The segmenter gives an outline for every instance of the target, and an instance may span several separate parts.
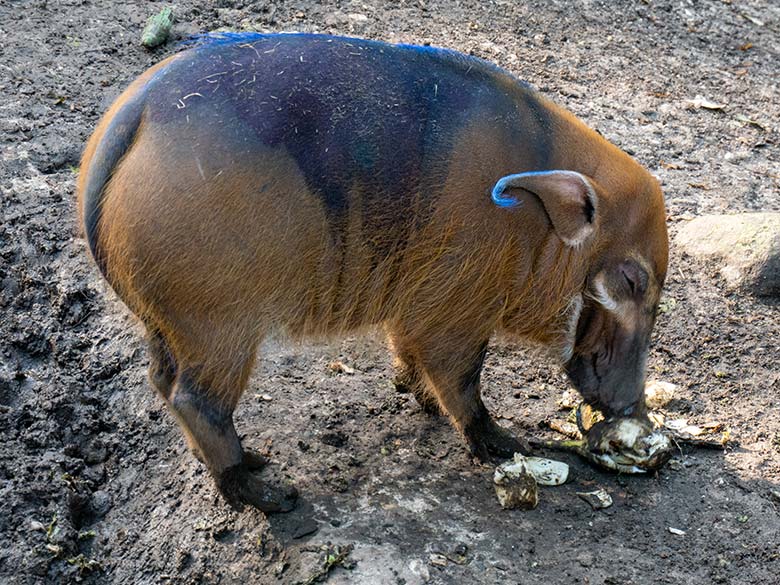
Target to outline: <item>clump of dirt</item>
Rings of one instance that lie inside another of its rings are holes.
[[[233,512],[219,499],[206,472],[187,452],[179,431],[145,380],[146,357],[137,325],[99,278],[76,231],[73,190],[82,147],[103,111],[135,75],[175,51],[175,42],[195,32],[220,28],[328,32],[450,47],[492,60],[528,80],[645,164],[664,183],[672,235],[681,223],[701,213],[779,210],[777,77],[780,8],[770,1],[572,3],[556,0],[545,3],[361,2],[180,1],[176,5],[172,41],[152,53],[139,46],[143,25],[162,4],[39,0],[0,4],[0,94],[0,183],[3,219],[0,236],[0,580],[13,583],[304,582],[326,566],[329,583],[573,583],[770,583],[780,571],[780,415],[776,402],[780,388],[779,303],[728,292],[720,278],[673,249],[664,311],[658,320],[649,374],[677,384],[681,390],[667,408],[675,417],[726,423],[739,444],[725,452],[679,452],[671,465],[650,478],[615,476],[568,457],[573,477],[569,484],[546,492],[532,512],[502,512],[493,492],[490,468],[475,467],[446,419],[424,415],[414,401],[393,391],[388,354],[379,338],[350,339],[331,346],[266,346],[236,421],[246,443],[268,451],[277,465],[295,480],[304,500],[294,512],[267,520],[256,511]],[[516,433],[552,437],[539,424],[553,415],[565,384],[561,373],[532,355],[497,340],[491,348],[484,375],[485,402]],[[615,504],[595,512],[575,494],[606,488]],[[329,366],[336,360],[355,370],[350,376]],[[724,108],[703,109],[697,95]]]

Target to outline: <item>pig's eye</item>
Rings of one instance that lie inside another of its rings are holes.
[[[647,289],[648,281],[648,276],[646,272],[636,261],[630,259],[620,263],[619,268],[622,279],[622,285],[627,294],[632,298],[640,297],[644,295]]]
[[[629,288],[629,290],[632,296],[636,294],[637,284],[632,280],[631,276],[624,271],[623,270],[623,275],[626,282]]]

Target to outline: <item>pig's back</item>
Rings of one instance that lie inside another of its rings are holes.
[[[262,322],[275,321],[294,334],[345,330],[390,319],[421,298],[445,298],[476,287],[494,291],[500,271],[497,267],[513,215],[497,212],[489,199],[490,187],[504,174],[545,168],[553,151],[555,114],[528,87],[490,64],[449,51],[314,35],[238,35],[214,39],[177,55],[140,77],[118,101],[105,138],[100,131],[92,141],[110,142],[125,123],[127,107],[137,124],[122,145],[121,161],[111,171],[110,184],[92,207],[101,211],[92,236],[108,274],[131,307],[156,307],[165,314],[232,312]],[[528,226],[547,226],[540,205],[529,198],[521,216]],[[533,238],[543,238],[546,230],[533,228]]]
[[[238,159],[246,160],[268,149],[282,149],[296,161],[311,192],[320,197],[328,215],[335,219],[348,212],[351,189],[362,193],[363,203],[381,202],[385,212],[402,212],[415,196],[433,196],[446,178],[449,157],[462,127],[479,116],[502,117],[505,127],[519,127],[523,122],[512,97],[498,87],[495,80],[508,76],[489,63],[442,49],[390,45],[378,42],[319,35],[263,35],[251,33],[205,39],[205,44],[183,53],[160,72],[149,86],[146,123],[171,139],[170,149],[181,155],[192,153],[210,167],[202,171],[216,173]]]

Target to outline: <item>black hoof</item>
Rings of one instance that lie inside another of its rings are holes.
[[[491,455],[502,458],[507,458],[519,453],[527,454],[531,452],[530,445],[525,441],[516,437],[512,434],[499,426],[491,419],[487,419],[487,422],[466,429],[464,433],[466,437],[470,453],[475,458],[481,462],[490,462]]]
[[[219,489],[230,505],[235,509],[242,510],[244,505],[250,505],[265,513],[281,513],[291,511],[296,505],[298,494],[296,487],[280,483],[273,485],[261,479],[258,472],[250,470],[244,463],[225,470],[219,481]]]
[[[490,437],[487,446],[489,452],[494,455],[505,458],[513,456],[516,453],[529,454],[531,450],[530,445],[524,440],[518,438],[506,431],[502,430],[499,434]]]
[[[471,457],[478,463],[488,463],[491,459],[489,451],[486,444],[481,441],[468,440],[468,447]]]

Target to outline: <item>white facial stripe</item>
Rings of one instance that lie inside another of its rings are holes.
[[[609,294],[604,283],[604,275],[600,275],[593,280],[593,291],[591,294],[592,298],[600,304],[607,310],[614,313],[617,309],[617,303]]]
[[[567,363],[573,355],[576,338],[577,327],[583,304],[582,294],[578,294],[572,299],[568,310],[569,314],[567,324],[565,340],[565,344],[561,352],[561,358],[563,363]]]

